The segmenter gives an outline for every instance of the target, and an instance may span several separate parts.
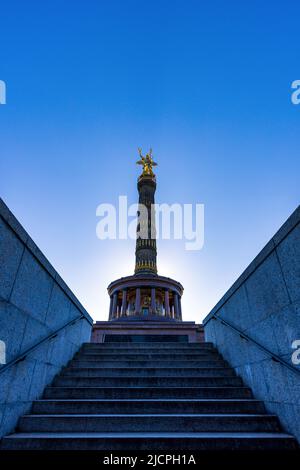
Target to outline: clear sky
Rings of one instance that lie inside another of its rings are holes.
[[[87,0],[13,1],[1,3],[0,54],[0,77],[7,85],[7,104],[0,107],[1,196],[95,320],[108,318],[108,297],[105,289],[111,280],[134,272],[134,240],[101,241],[96,238],[96,206],[102,202],[116,203],[119,195],[128,195],[130,202],[136,202],[137,146],[147,150],[150,145],[159,164],[156,171],[158,180],[157,202],[205,203],[205,246],[200,252],[187,252],[182,241],[162,242],[158,244],[158,272],[181,281],[185,288],[183,299],[183,319],[201,321],[299,203],[299,182],[300,106],[291,104],[291,82],[300,78],[299,1],[166,1],[113,1]]]

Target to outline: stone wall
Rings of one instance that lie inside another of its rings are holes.
[[[250,341],[244,339],[234,331],[213,318],[214,315],[227,321],[272,352],[292,365],[293,341],[300,340],[300,206],[286,222],[204,320],[205,338],[215,344],[228,362],[252,389],[256,397],[264,401],[269,412],[277,414],[284,428],[295,435],[300,442],[300,376],[274,360]]]
[[[82,319],[64,329],[54,338],[42,344],[22,361],[1,372],[4,365],[0,365],[0,437],[13,430],[20,416],[30,409],[32,401],[41,396],[46,385],[52,382],[53,378],[73,356],[83,342],[89,341],[92,327],[92,320],[74,295],[22,227],[0,198],[0,337],[1,345],[5,344],[6,364],[70,321],[84,315]]]
[[[149,319],[137,320],[133,321],[128,317],[122,321],[112,321],[108,322],[102,321],[98,321],[94,324],[91,339],[93,343],[101,343],[107,341],[107,336],[125,335],[131,337],[133,342],[135,336],[139,336],[147,341],[147,337],[154,342],[159,336],[164,337],[163,341],[171,341],[173,336],[175,341],[180,335],[182,342],[185,338],[189,343],[204,342],[204,331],[202,325],[195,324],[195,322],[180,321],[176,322],[159,320],[161,321],[152,321]]]

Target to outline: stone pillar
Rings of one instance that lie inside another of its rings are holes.
[[[171,308],[171,316],[173,320],[175,317],[174,304],[173,304]]]
[[[112,311],[112,318],[115,318],[117,315],[117,300],[118,292],[116,292],[113,294]]]
[[[110,296],[110,300],[109,313],[109,320],[113,319],[112,318],[112,312],[113,302],[113,298],[114,297]]]
[[[136,288],[136,295],[135,308],[135,312],[138,316],[140,314],[141,306],[141,292],[140,288]]]
[[[125,288],[122,293],[122,301],[121,316],[126,316],[127,300],[127,291]]]
[[[169,296],[169,291],[167,290],[165,290],[165,313],[166,317],[170,317],[170,313]]]
[[[181,297],[179,297],[179,320],[182,320],[182,314],[181,301]]]
[[[175,315],[175,319],[179,319],[180,318],[179,309],[179,305],[178,294],[176,293],[174,293],[174,301]]]
[[[153,316],[155,313],[156,315],[156,304],[155,293],[156,295],[155,291],[155,288],[151,288],[151,308]]]

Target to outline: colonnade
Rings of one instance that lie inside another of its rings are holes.
[[[148,310],[149,315],[161,315],[167,318],[173,319],[182,320],[181,302],[181,298],[176,291],[173,291],[167,288],[163,289],[159,288],[160,292],[163,290],[162,312],[157,307],[156,287],[150,287],[150,302]],[[134,310],[128,313],[128,289],[116,290],[110,298],[109,319],[110,320],[131,315],[137,316],[142,314],[141,295],[141,288],[138,286],[135,290],[135,295]]]

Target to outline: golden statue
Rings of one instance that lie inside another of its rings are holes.
[[[152,169],[153,166],[157,166],[157,165],[156,161],[155,163],[152,157],[152,150],[151,147],[149,153],[147,153],[145,157],[144,155],[143,157],[141,148],[138,148],[139,154],[141,158],[140,160],[136,162],[137,164],[142,165],[143,165],[143,169],[142,176],[149,176],[153,177],[155,176]]]

